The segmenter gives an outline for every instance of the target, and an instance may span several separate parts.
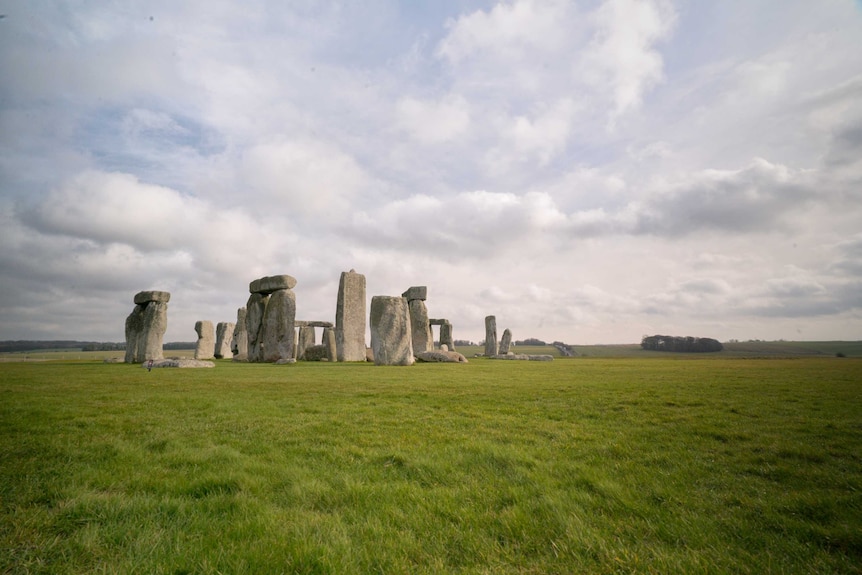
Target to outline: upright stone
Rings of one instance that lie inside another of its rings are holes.
[[[251,294],[246,306],[247,357],[248,362],[258,362],[263,361],[263,322],[264,314],[269,296],[256,292]]]
[[[412,347],[414,355],[424,352],[433,350],[433,336],[429,321],[425,300],[419,299],[408,300],[408,306],[410,317],[412,333]]]
[[[124,361],[127,363],[139,363],[137,354],[138,348],[138,339],[141,337],[143,328],[143,305],[136,305],[132,312],[127,318],[125,324],[126,349]]]
[[[215,346],[215,336],[213,322],[206,320],[196,321],[195,328],[198,337],[194,354],[194,359],[199,360],[208,360],[213,358]]]
[[[232,337],[231,346],[231,350],[234,361],[248,361],[248,334],[246,324],[246,308],[242,307],[237,309],[237,319]]]
[[[168,304],[165,302],[154,301],[146,304],[143,310],[143,326],[141,334],[138,339],[137,345],[138,361],[159,360],[163,359],[163,337],[167,327],[167,312]]]
[[[331,362],[337,362],[337,347],[334,327],[327,327],[323,329],[322,342],[326,349],[326,353],[327,359]]]
[[[371,303],[370,319],[371,329],[371,342],[375,365],[412,365],[414,361],[412,343],[410,317],[407,300],[403,297],[381,296],[373,296]]]
[[[125,325],[126,345],[125,361],[131,363],[141,362],[151,359],[159,359],[163,358],[162,339],[167,327],[167,304],[170,299],[170,293],[161,291],[143,291],[135,294],[133,300],[136,305],[132,313],[127,317]]]
[[[441,350],[443,345],[446,345],[449,351],[455,351],[452,326],[449,321],[446,321],[440,325],[440,335],[439,339],[441,347]]]
[[[295,359],[295,323],[296,304],[294,292],[290,288],[273,291],[269,297],[265,307],[262,339],[263,357],[262,362],[272,362]]]
[[[219,322],[216,327],[216,338],[214,354],[215,358],[220,359],[232,356],[232,338],[236,324],[229,322]]]
[[[349,272],[342,272],[340,279],[337,301],[335,329],[337,352],[337,358],[339,362],[359,361],[366,361],[365,331],[366,327],[366,280],[364,275],[358,273],[351,269]]]
[[[314,327],[304,325],[299,327],[296,358],[299,360],[305,359],[305,354],[306,350],[315,344],[315,334]]]
[[[510,331],[508,328],[504,330],[499,346],[498,353],[504,355],[508,353],[510,349],[512,336]]]
[[[485,356],[490,357],[498,355],[498,344],[497,337],[496,318],[493,316],[486,316],[485,321],[486,334],[485,341]]]

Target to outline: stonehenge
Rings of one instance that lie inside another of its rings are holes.
[[[193,359],[200,360],[208,360],[213,358],[215,346],[215,336],[213,322],[205,320],[196,321],[195,328],[198,337]]]
[[[161,360],[163,356],[163,337],[167,327],[167,311],[171,293],[162,291],[141,291],[134,296],[135,307],[126,320],[125,325],[126,348],[125,363],[136,363],[151,360]]]
[[[451,322],[447,319],[430,319],[426,305],[428,286],[411,286],[399,296],[375,296],[371,298],[370,313],[366,316],[366,277],[352,269],[341,273],[336,304],[335,322],[297,320],[296,297],[293,290],[298,280],[286,274],[262,277],[249,283],[249,296],[245,306],[237,309],[236,323],[220,321],[214,330],[212,321],[198,320],[195,325],[197,337],[194,354],[195,361],[232,357],[234,361],[263,362],[281,364],[294,363],[298,360],[356,362],[372,361],[377,365],[412,365],[415,361],[467,363],[466,357],[455,351]],[[162,340],[167,328],[167,307],[171,293],[159,291],[142,291],[134,295],[135,308],[125,321],[126,349],[124,361],[128,363],[154,363],[163,361]],[[484,357],[495,359],[552,361],[553,355],[512,354],[512,332],[505,328],[501,340],[497,340],[496,316],[488,315],[485,319]],[[435,348],[433,326],[439,326],[439,346]],[[365,329],[370,324],[371,346],[366,346]],[[315,328],[323,330],[318,344]],[[171,365],[171,361],[164,361],[163,366]]]
[[[366,361],[365,331],[366,327],[366,280],[364,275],[358,273],[352,269],[348,272],[342,272],[340,279],[336,305],[335,335],[336,339],[337,361],[342,362]]]
[[[433,337],[430,325],[425,301],[427,298],[427,286],[415,286],[410,288],[402,294],[402,297],[407,300],[411,324],[412,347],[414,356],[420,353],[433,350]]]
[[[414,361],[410,315],[407,299],[403,297],[391,296],[373,296],[371,302],[370,318],[371,334],[371,343],[375,365],[412,365]]]
[[[485,317],[485,327],[486,331],[485,344],[485,356],[489,357],[498,355],[497,329],[496,324],[496,317],[492,315]]]
[[[231,322],[219,322],[216,327],[216,338],[214,352],[213,354],[216,359],[220,359],[232,356],[232,340],[235,329],[235,324]]]

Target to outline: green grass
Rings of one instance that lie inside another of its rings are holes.
[[[8,362],[0,367],[0,573],[859,573],[862,554],[862,362],[853,358],[749,359],[648,358],[643,360],[578,358],[547,363],[473,360],[468,364],[419,364],[405,368],[352,364],[301,363],[285,366],[218,363],[215,369],[153,369],[86,361]]]

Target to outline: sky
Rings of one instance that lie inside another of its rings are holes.
[[[0,339],[121,341],[136,292],[153,289],[171,292],[165,341],[194,341],[196,320],[232,321],[249,296],[248,283],[262,276],[288,274],[296,278],[297,319],[334,321],[339,274],[352,268],[366,276],[367,295],[399,295],[411,286],[427,286],[429,317],[450,319],[455,339],[482,340],[487,314],[518,339],[535,338],[572,344],[635,343],[648,334],[686,335],[721,339],[862,340],[862,3],[849,0],[678,0],[466,0],[49,2],[0,0]]]

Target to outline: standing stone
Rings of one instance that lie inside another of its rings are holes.
[[[163,359],[163,336],[167,329],[167,311],[168,303],[156,301],[145,304],[142,320],[143,325],[142,330],[137,342],[138,361],[159,360]]]
[[[329,362],[337,362],[337,347],[334,327],[327,327],[323,329],[322,342],[326,349],[326,356]]]
[[[248,334],[246,324],[246,308],[242,307],[237,309],[237,320],[235,325],[231,343],[231,350],[234,361],[247,361],[248,357]]]
[[[162,339],[167,327],[167,304],[170,299],[170,293],[161,291],[143,291],[136,294],[133,299],[135,307],[125,321],[126,349],[124,360],[129,363],[142,362],[151,359],[162,359],[163,355],[162,346]]]
[[[141,337],[143,328],[143,305],[136,305],[133,311],[127,318],[125,324],[126,349],[124,361],[127,363],[138,363],[138,358],[137,354],[138,348],[138,339]]]
[[[512,336],[510,331],[508,328],[504,330],[499,346],[498,354],[504,355],[508,353],[510,349]]]
[[[443,345],[446,345],[449,351],[455,351],[452,328],[450,321],[446,321],[440,325],[440,334],[439,341],[440,339],[441,350]]]
[[[485,321],[486,334],[485,341],[485,356],[490,357],[498,355],[498,344],[497,337],[496,318],[492,314],[491,316],[486,316]]]
[[[407,301],[404,297],[380,296],[373,296],[371,303],[370,319],[371,329],[371,342],[375,365],[412,365],[414,361],[411,332],[410,315]]]
[[[252,293],[246,305],[247,358],[248,362],[259,362],[263,360],[263,322],[264,314],[269,296],[258,293]]]
[[[299,331],[297,345],[297,352],[296,357],[299,361],[305,359],[305,354],[306,350],[315,344],[315,334],[314,327],[304,325],[299,327]]]
[[[409,300],[408,305],[412,330],[412,347],[414,355],[423,352],[433,350],[433,336],[428,317],[427,309],[424,301],[419,299]]]
[[[338,362],[361,361],[366,361],[365,331],[366,327],[366,280],[364,275],[358,273],[351,269],[349,272],[342,272],[340,279],[337,301],[335,329],[337,352],[337,358]]]
[[[198,336],[197,342],[194,354],[194,359],[199,360],[208,360],[213,358],[215,346],[215,335],[212,321],[203,320],[195,322],[195,330]]]
[[[232,356],[232,351],[231,346],[233,333],[235,328],[235,324],[230,322],[218,322],[216,329],[216,338],[214,354],[215,358],[220,359],[227,357]]]
[[[294,291],[287,289],[275,290],[270,296],[266,304],[263,320],[262,346],[263,350],[262,362],[272,362],[295,359],[295,323],[296,304]]]

